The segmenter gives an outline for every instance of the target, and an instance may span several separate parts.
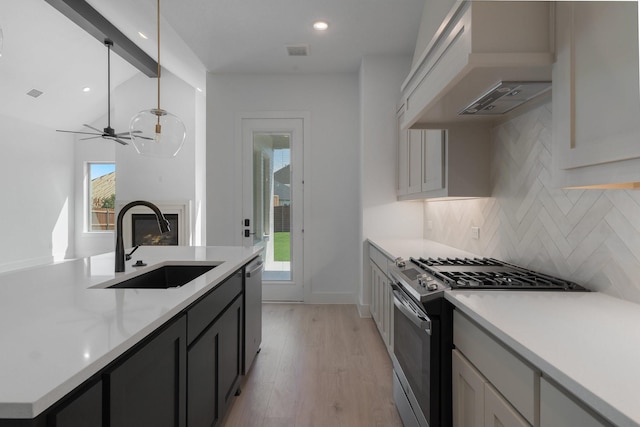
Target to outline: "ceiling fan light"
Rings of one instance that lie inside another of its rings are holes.
[[[164,110],[158,109],[142,110],[131,119],[129,130],[132,143],[139,154],[145,156],[161,158],[170,158],[175,157],[184,144],[186,137],[186,129],[184,123],[176,116]]]

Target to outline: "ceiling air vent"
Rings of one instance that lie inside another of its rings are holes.
[[[26,94],[34,98],[36,98],[43,94],[43,92],[42,91],[35,89],[33,89],[26,93]]]
[[[287,50],[289,56],[308,56],[309,52],[308,53],[309,48],[308,45],[304,44],[299,44],[301,45],[290,45],[286,46]]]

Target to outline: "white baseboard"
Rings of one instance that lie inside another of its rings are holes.
[[[370,305],[356,304],[359,314],[361,318],[371,318]]]

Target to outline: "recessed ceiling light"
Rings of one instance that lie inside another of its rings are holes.
[[[81,90],[86,93],[91,91],[91,88],[89,87],[85,87]]]
[[[141,32],[138,32],[139,36],[146,40],[148,39],[148,35],[147,37],[144,33]]]
[[[313,23],[313,28],[318,31],[324,31],[328,29],[328,23],[324,21],[317,21]]]

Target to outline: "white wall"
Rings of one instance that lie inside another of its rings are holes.
[[[2,224],[2,236],[0,248],[0,272],[45,263],[72,255],[74,251],[73,232],[74,214],[73,153],[73,137],[18,119],[0,116],[0,129],[2,133],[2,154],[0,158],[0,193],[2,197],[2,208],[0,212],[0,224]]]
[[[400,99],[400,86],[408,72],[411,58],[403,56],[364,56],[360,71],[361,136],[363,169],[362,170],[362,204],[363,218],[362,227],[364,239],[371,237],[382,238],[419,238],[423,235],[422,202],[408,203],[398,202],[395,194],[397,151],[396,119],[397,103]]]
[[[423,207],[421,202],[397,202],[395,193],[397,150],[396,114],[401,84],[408,74],[411,61],[410,56],[365,56],[362,61],[360,71],[360,130],[362,169],[362,246],[364,259],[368,258],[366,239],[371,237],[384,238],[421,238],[423,233]],[[370,287],[362,286],[359,293],[359,305],[364,306],[370,305]],[[363,280],[359,283],[369,283],[369,269],[365,267],[361,273]],[[364,266],[369,264],[360,262]]]
[[[305,290],[306,302],[355,302],[360,276],[360,224],[359,201],[360,187],[358,121],[358,74],[288,75],[222,75],[208,74],[207,86],[207,244],[212,245],[231,245],[240,243],[242,182],[234,178],[241,169],[241,149],[235,146],[235,121],[238,113],[277,111],[302,111],[310,113],[311,139],[304,142],[305,158],[310,159],[310,166],[305,169],[305,196],[310,198],[311,210],[304,213],[306,269],[304,273],[310,288]]]

